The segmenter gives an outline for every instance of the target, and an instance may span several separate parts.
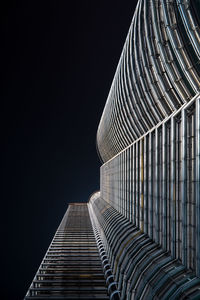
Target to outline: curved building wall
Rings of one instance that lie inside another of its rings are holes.
[[[96,217],[97,228],[99,226],[115,279],[118,283],[118,288],[121,292],[121,299],[198,299],[200,295],[200,96],[197,95],[166,119],[104,164],[101,168],[100,194],[93,195],[90,201],[90,206]]]
[[[161,245],[163,249],[170,252],[173,258],[182,261],[184,265],[200,275],[200,174],[200,97],[195,97],[188,104],[184,106],[170,117],[106,163],[101,168],[101,198],[153,240]]]
[[[175,259],[170,251],[166,251],[163,247],[135,225],[100,197],[99,193],[90,198],[89,209],[100,234],[102,240],[106,251],[110,268],[108,271],[112,271],[114,278],[121,293],[120,300],[160,299],[164,300],[173,299],[199,299],[200,295],[200,280],[191,269],[187,269],[180,259]]]
[[[97,149],[104,163],[100,170],[100,191],[92,194],[88,203],[71,204],[64,217],[29,289],[25,299],[81,299],[139,300],[200,299],[200,95],[199,91],[200,34],[197,16],[200,12],[200,2],[185,0],[139,0],[110,91],[97,133]]]
[[[196,10],[198,7],[198,1],[184,1],[178,0],[164,1],[149,1],[139,0],[113,81],[97,132],[97,145],[101,158],[105,162],[127,147],[181,107],[199,93],[199,84],[200,68],[199,64],[200,52],[200,30],[198,22],[198,13]]]
[[[100,192],[93,195],[89,202],[89,209],[106,251],[109,265],[121,294],[121,299],[200,299],[200,94],[199,90],[200,84],[200,36],[199,21],[200,5],[198,1],[167,0],[149,1],[139,0],[108,97],[97,132],[97,147],[103,162],[100,173]]]

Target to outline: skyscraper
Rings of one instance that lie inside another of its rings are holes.
[[[200,51],[200,31],[198,15],[199,5],[198,1],[151,1],[139,0],[113,81],[97,132],[97,144],[98,152],[103,162],[100,178],[100,191],[91,196],[88,205],[70,205],[28,293],[26,298],[34,297],[41,300],[46,297],[63,298],[88,297],[86,291],[93,297],[108,297],[104,288],[107,284],[110,300],[119,297],[123,299],[200,299],[200,121],[200,69],[199,65]],[[80,269],[72,261],[69,268],[69,251],[74,254],[78,249]],[[71,279],[66,277],[75,270],[76,281],[74,290],[67,288]],[[91,276],[87,283],[79,278],[80,274]],[[87,264],[83,265],[82,257],[83,251],[87,252]],[[98,286],[95,270],[98,270],[101,278]],[[58,272],[60,282],[59,289],[53,281],[57,279]],[[49,253],[56,248],[56,260]],[[45,272],[53,274],[53,277],[46,279]],[[67,251],[66,256],[62,256],[63,251]],[[77,239],[72,238],[73,231]]]
[[[104,249],[98,235],[97,231],[93,225],[90,217],[87,203],[71,203],[69,206],[42,262],[25,299],[46,299],[44,298],[57,299],[110,299],[107,292],[106,281],[104,275],[104,271],[102,263]],[[116,289],[116,284],[110,286],[110,292],[113,291],[112,299],[118,299]],[[113,276],[107,279],[107,283],[114,283]]]

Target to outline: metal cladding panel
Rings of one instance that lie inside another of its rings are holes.
[[[150,130],[181,107],[199,93],[199,84],[200,68],[199,64],[200,52],[200,30],[196,2],[190,1],[173,0],[169,1],[153,1],[139,0],[132,21],[119,62],[107,100],[97,132],[97,144],[98,150],[103,161],[106,162]]]

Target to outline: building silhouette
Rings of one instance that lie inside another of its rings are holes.
[[[48,297],[54,299],[89,299],[87,293],[94,299],[183,299],[200,299],[200,95],[199,91],[200,87],[200,32],[199,19],[200,5],[198,1],[165,0],[159,1],[151,1],[139,0],[125,43],[97,132],[97,145],[98,153],[103,163],[100,174],[100,191],[93,194],[90,198],[88,204],[74,204],[70,205],[25,298],[44,299]],[[70,257],[68,251],[73,257],[78,254],[76,264]],[[83,263],[83,252],[86,257],[86,264]],[[69,274],[75,278],[67,279]],[[108,293],[104,290],[107,285]],[[87,276],[79,277],[80,274]]]

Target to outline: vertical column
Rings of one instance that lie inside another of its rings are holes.
[[[115,190],[116,192],[116,158],[114,158],[112,164],[112,171],[113,169],[112,176],[112,188],[113,186],[112,193],[112,198],[113,206],[116,210],[117,208],[117,200]]]
[[[125,193],[125,180],[126,176],[125,161],[125,151],[122,152],[123,168],[123,214],[126,218],[126,208]]]
[[[116,162],[116,158],[114,158],[112,164],[112,199],[113,207],[116,209],[117,200],[115,196],[115,191],[116,181],[115,168]]]
[[[140,229],[143,233],[144,229],[144,139],[141,139],[140,142],[140,194],[139,198],[140,200],[139,204],[140,214]]]
[[[187,126],[186,111],[184,108],[182,111],[182,168],[181,172],[182,182],[182,242],[183,240],[182,249],[182,261],[185,266],[187,266]]]
[[[157,127],[155,130],[155,191],[154,195],[155,211],[155,242],[159,243],[159,175],[160,177],[159,170],[159,133]]]
[[[107,176],[106,187],[106,191],[107,195],[108,203],[111,204],[110,201],[110,164],[109,161],[106,165],[106,171],[107,175],[105,176]]]
[[[126,160],[127,168],[127,182],[126,186],[127,190],[127,194],[128,208],[128,213],[127,217],[130,222],[130,193],[131,195],[130,186],[130,146],[127,150],[127,162]]]
[[[124,216],[123,205],[123,157],[122,153],[120,154],[121,160],[121,172],[120,170],[121,176],[121,212]]]
[[[166,182],[167,186],[167,250],[170,251],[171,251],[171,211],[171,174],[170,170],[171,166],[171,150],[170,152],[171,146],[171,118],[168,123],[166,125],[166,132],[167,150],[166,154],[167,158],[167,168],[166,170],[167,174],[167,178]]]
[[[138,221],[138,170],[139,172],[138,168],[139,170],[138,165],[138,159],[139,161],[138,154],[138,141],[135,145],[136,149],[135,147],[136,151],[136,167],[135,171],[136,181],[135,179],[136,184],[135,186],[136,192],[135,194],[136,198],[135,202],[136,206],[136,226],[139,226]]]
[[[126,209],[126,217],[129,218],[129,204],[128,189],[128,150],[129,149],[125,150],[125,168],[126,166],[125,175],[126,175],[125,182],[125,193]]]
[[[156,167],[155,166],[155,131],[154,131],[151,133],[152,143],[151,145],[152,149],[151,153],[152,157],[152,161],[151,165],[152,169],[151,171],[152,171],[151,177],[152,181],[151,180],[152,186],[152,226],[153,236],[153,240],[156,240],[156,218],[157,220],[156,209],[155,192],[156,189],[155,182],[156,177],[154,176],[156,175],[155,172]]]
[[[167,249],[167,171],[166,162],[167,164],[166,147],[167,144],[166,139],[166,124],[164,123],[162,127],[162,191],[163,207],[162,205],[163,216],[162,220],[163,224],[162,229],[163,227],[162,238],[162,245],[165,252]]]
[[[120,206],[119,204],[120,209],[119,211],[122,215],[122,159],[120,154],[119,157],[119,200]]]
[[[127,214],[126,207],[126,152],[124,151],[122,152],[123,162],[123,204],[124,210],[123,208],[125,218]]]
[[[195,177],[196,189],[195,193],[196,197],[196,272],[197,276],[200,276],[200,96],[196,101],[196,112],[195,116],[196,136],[196,164]]]
[[[153,159],[152,138],[152,134],[150,131],[149,136],[149,181],[149,198],[148,196],[149,202],[149,235],[153,240]]]
[[[140,141],[138,141],[137,144],[137,226],[140,227]]]
[[[112,191],[112,163],[110,160],[108,163],[108,180],[109,178],[108,185],[108,190],[109,200],[109,204],[112,205],[112,197],[111,199]]]
[[[133,146],[133,222],[136,226],[136,142]]]
[[[117,209],[117,211],[120,211],[120,201],[119,194],[119,190],[120,184],[119,186],[120,181],[119,176],[120,176],[119,165],[119,154],[117,157],[117,166],[116,170],[117,182],[117,192],[116,190],[118,202]]]
[[[127,218],[129,219],[130,208],[129,195],[129,147],[126,151],[126,194],[127,210]]]
[[[182,259],[182,214],[182,210],[181,203],[182,205],[181,198],[181,142],[182,144],[181,135],[181,124],[180,119],[179,119],[175,126],[176,128],[176,258]]]
[[[148,159],[148,136],[145,136],[144,139],[144,232],[147,233],[148,233],[148,224],[149,226],[148,217],[148,174],[149,170]]]
[[[118,202],[117,211],[120,211],[120,204],[119,199],[120,201],[119,194],[119,154],[117,157],[117,166],[116,170],[117,174],[116,172],[117,180],[117,192],[116,190]]]
[[[176,178],[176,170],[175,157],[176,159],[175,150],[175,143],[176,139],[175,132],[175,119],[173,116],[171,119],[171,175],[170,173],[171,181],[171,193],[170,191],[171,197],[170,196],[171,200],[171,233],[172,234],[171,241],[171,247],[172,257],[175,258],[176,254],[176,186],[175,182]]]
[[[133,169],[132,171],[133,165],[133,146],[131,146],[130,148],[129,167],[129,184],[130,196],[129,194],[130,200],[130,222],[134,221],[133,220],[133,210],[132,212],[133,208]]]

